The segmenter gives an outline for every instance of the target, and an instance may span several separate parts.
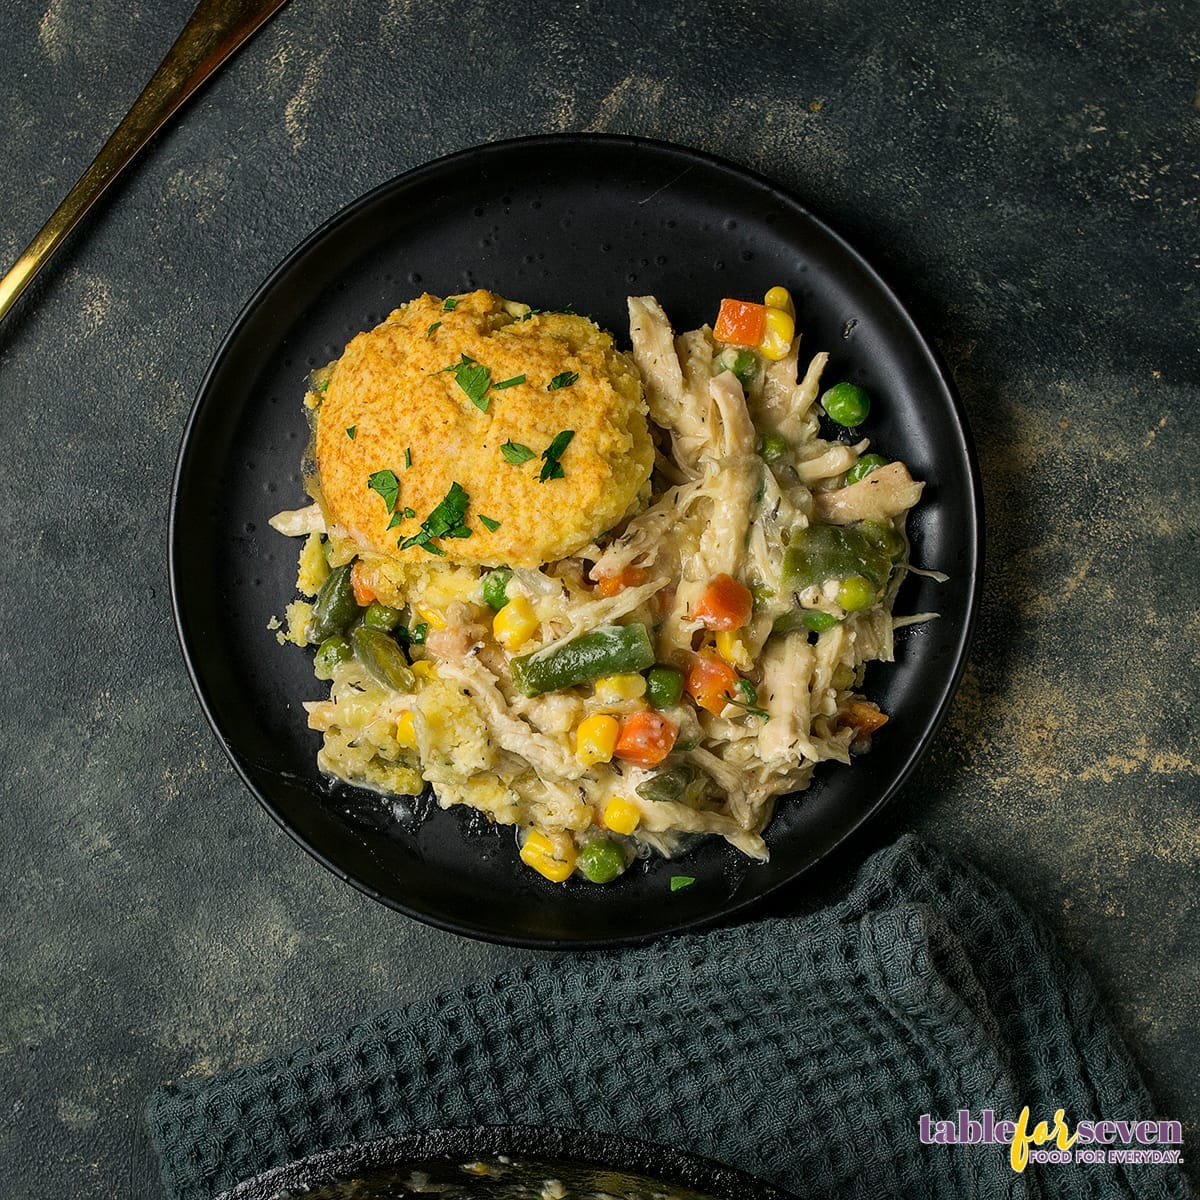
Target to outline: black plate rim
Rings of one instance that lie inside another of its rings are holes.
[[[712,1196],[716,1200],[793,1200],[793,1194],[729,1164],[695,1153],[610,1132],[577,1130],[564,1127],[524,1125],[499,1125],[415,1131],[350,1143],[269,1170],[237,1184],[214,1200],[265,1200],[281,1187],[322,1187],[344,1175],[404,1164],[404,1160],[511,1155],[597,1170],[627,1170],[664,1185],[683,1187]]]
[[[792,193],[759,172],[728,159],[681,144],[646,137],[604,133],[562,133],[514,137],[463,148],[418,165],[374,187],[327,218],[279,261],[238,313],[215,350],[201,380],[182,433],[173,476],[168,513],[168,579],[173,620],[185,666],[205,718],[239,778],[276,824],[318,863],[363,894],[393,910],[432,927],[489,943],[544,950],[592,950],[644,944],[660,937],[705,928],[763,903],[767,898],[812,871],[861,832],[898,793],[918,765],[944,723],[967,664],[977,619],[984,571],[983,491],[978,459],[966,413],[953,378],[939,351],[921,330],[906,304],[861,253]],[[685,918],[650,930],[602,937],[562,938],[476,928],[465,922],[410,906],[353,877],[291,825],[255,781],[239,753],[220,726],[185,633],[177,540],[181,485],[193,432],[200,420],[211,383],[248,320],[294,263],[343,225],[388,193],[414,187],[428,178],[489,155],[587,144],[665,157],[725,174],[738,183],[751,183],[795,211],[838,246],[890,304],[940,382],[954,417],[969,489],[968,527],[974,566],[961,627],[954,645],[954,666],[943,680],[935,708],[888,786],[845,833],[796,872],[745,898],[731,899],[708,914]]]

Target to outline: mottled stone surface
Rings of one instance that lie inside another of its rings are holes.
[[[769,6],[712,3],[445,6],[294,0],[160,139],[0,327],[0,527],[9,558],[3,586],[3,921],[0,927],[0,1194],[25,1197],[153,1197],[161,1194],[139,1119],[144,1098],[162,1079],[221,1070],[369,1012],[527,957],[425,928],[369,902],[308,859],[248,797],[205,724],[178,654],[166,596],[166,508],[172,466],[190,401],[219,339],[260,279],[305,233],[365,190],[434,156],[485,140],[544,131],[602,130],[658,136],[718,152],[779,179],[859,246],[900,291],[953,368],[978,441],[988,510],[989,561],[976,650],[951,717],[921,769],[883,820],[778,906],[812,904],[870,847],[912,827],[984,864],[1047,919],[1095,978],[1166,1116],[1200,1138],[1200,930],[1197,760],[1197,529],[1199,37],[1189,4],[1062,4],[836,0]],[[189,12],[188,0],[9,0],[0,7],[3,202],[0,259],[14,259],[110,131]]]

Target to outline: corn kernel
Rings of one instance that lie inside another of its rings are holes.
[[[795,332],[795,318],[780,308],[767,307],[766,312],[766,327],[763,339],[758,348],[767,359],[776,361],[785,357],[789,351]]]
[[[417,749],[415,722],[415,715],[410,709],[401,714],[397,722],[396,739],[400,746],[407,749]]]
[[[418,678],[425,681],[430,681],[437,678],[436,664],[429,660],[416,660],[411,663],[411,669]]]
[[[426,623],[431,630],[440,631],[446,629],[448,623],[444,614],[436,608],[423,604],[414,604],[414,610],[420,620]]]
[[[514,651],[531,639],[539,628],[539,623],[530,603],[524,596],[516,595],[495,615],[493,622],[493,632],[497,641],[509,651]]]
[[[587,718],[581,722],[576,731],[576,759],[585,766],[611,761],[619,734],[619,723],[616,718],[602,713]]]
[[[635,673],[609,675],[595,681],[595,698],[603,704],[615,704],[630,700],[641,698],[646,692],[646,680],[643,675]]]
[[[749,670],[753,665],[753,659],[747,646],[739,630],[722,630],[715,633],[714,642],[716,651],[726,662],[740,670]]]
[[[764,303],[767,307],[781,310],[795,318],[795,307],[790,292],[782,286],[775,286],[768,290],[764,298]]]
[[[574,871],[577,854],[574,844],[569,834],[561,833],[550,835],[537,830],[531,830],[520,849],[520,858],[527,865],[553,882],[564,882]]]
[[[640,811],[634,803],[622,797],[614,797],[609,800],[604,809],[603,818],[605,825],[613,832],[626,835],[631,834],[635,831],[640,823],[641,815]]]

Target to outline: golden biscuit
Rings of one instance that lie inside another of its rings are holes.
[[[635,508],[655,460],[640,376],[609,335],[582,316],[562,313],[535,313],[482,289],[446,302],[427,294],[399,308],[375,329],[356,335],[334,367],[317,414],[315,451],[321,497],[331,530],[354,543],[361,553],[402,560],[433,554],[450,562],[490,565],[534,566],[567,557],[585,546]]]

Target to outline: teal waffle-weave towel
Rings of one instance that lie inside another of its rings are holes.
[[[865,863],[845,901],[804,918],[766,920],[607,954],[566,954],[382,1015],[307,1046],[212,1080],[178,1082],[153,1095],[147,1113],[168,1194],[177,1200],[201,1200],[274,1166],[349,1142],[426,1128],[531,1123],[617,1133],[725,1159],[804,1197],[874,1198],[1186,1198],[1190,1193],[1178,1166],[1034,1163],[1014,1174],[1005,1145],[922,1145],[919,1118],[955,1119],[961,1109],[1013,1120],[1029,1105],[1033,1122],[1050,1120],[1061,1107],[1072,1130],[1081,1121],[1167,1119],[1156,1112],[1086,977],[1005,891],[973,869],[908,836]]]

